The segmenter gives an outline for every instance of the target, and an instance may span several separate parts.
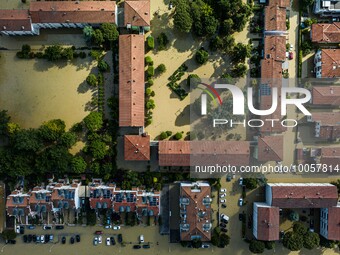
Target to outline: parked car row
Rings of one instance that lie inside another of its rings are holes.
[[[101,231],[96,231],[95,234],[96,235],[93,240],[93,245],[95,245],[95,246],[102,243],[102,236],[103,232]],[[106,242],[105,242],[107,246],[111,245],[115,245],[116,243],[114,236],[111,236],[106,238]],[[119,244],[123,242],[122,234],[118,234],[117,239]]]
[[[30,235],[24,235],[23,238],[24,243],[32,243],[30,242],[37,243],[44,243],[53,242],[54,240],[54,236],[53,234],[37,235],[33,234],[35,235],[28,234]],[[80,242],[80,235],[76,234],[78,235],[72,236],[71,235],[70,242],[72,244],[74,244],[76,242]],[[61,241],[62,245],[66,243],[66,237],[64,236],[62,236]]]

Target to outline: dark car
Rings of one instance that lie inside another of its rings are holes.
[[[226,178],[227,182],[230,182],[232,178],[232,177],[229,173]]]
[[[48,243],[50,239],[50,235],[49,234],[45,234],[45,243]]]
[[[64,226],[62,225],[58,225],[54,227],[56,228],[54,229],[60,230],[64,229]]]
[[[226,226],[226,224],[224,223],[220,223],[220,227],[225,228]]]
[[[71,237],[70,239],[70,243],[73,244],[74,244],[75,240],[74,237]]]
[[[101,231],[95,231],[95,235],[102,235],[104,233]]]
[[[118,242],[121,243],[123,242],[122,234],[118,234]]]
[[[30,243],[32,241],[32,237],[33,237],[30,233],[28,236],[28,242]]]
[[[16,240],[12,239],[13,240],[6,240],[6,243],[11,244],[16,244]]]
[[[141,249],[141,246],[139,245],[133,245],[133,249]]]
[[[34,243],[35,242],[37,241],[37,236],[36,235],[32,235],[32,239]]]
[[[229,231],[225,228],[221,228],[221,231],[226,233],[227,232]]]
[[[24,230],[25,230],[24,226],[20,226],[20,234],[24,234]]]
[[[224,203],[222,203],[221,206],[222,208],[226,208],[228,206]]]
[[[112,235],[112,237],[110,237],[111,245],[115,245],[116,243],[115,239]]]
[[[150,245],[148,244],[146,244],[142,246],[144,249],[149,249],[150,247]]]
[[[26,244],[28,240],[28,239],[27,235],[25,235],[23,236],[23,240]]]
[[[76,242],[80,242],[80,235],[76,235]]]
[[[228,224],[228,220],[222,218],[221,221],[223,223]]]
[[[27,229],[31,229],[29,230],[35,229],[35,226],[34,225],[31,225],[27,226]]]
[[[61,240],[62,244],[65,244],[66,242],[66,237],[64,235]]]
[[[243,221],[243,217],[244,217],[243,213],[240,213],[239,216],[239,220],[242,221]]]

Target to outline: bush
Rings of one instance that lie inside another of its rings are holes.
[[[79,52],[79,57],[82,59],[86,58],[86,56],[87,56],[85,52],[81,51],[83,52]]]
[[[170,137],[172,135],[172,131],[166,131],[167,136]]]
[[[149,66],[147,70],[147,77],[149,78],[154,76],[154,67],[153,66]]]
[[[181,134],[183,133],[177,132],[174,137],[177,141],[178,140],[182,139],[183,135]]]
[[[55,61],[60,60],[63,56],[63,48],[59,45],[51,45],[53,46],[49,46],[45,49],[44,53],[47,59],[47,60],[51,61]]]
[[[253,253],[259,254],[264,252],[265,248],[265,246],[264,242],[256,240],[252,240],[250,243],[249,248],[249,250]]]
[[[192,85],[192,87],[194,87],[200,83],[201,81],[201,80],[197,74],[190,74],[187,79],[187,85],[189,88],[191,83]]]
[[[156,69],[159,74],[161,74],[165,72],[166,70],[166,66],[164,64],[160,64]]]
[[[147,82],[147,86],[149,86],[149,87],[153,85],[154,83],[152,79],[148,79]]]
[[[151,57],[150,56],[146,56],[145,59],[145,64],[149,66],[153,66],[153,61]]]
[[[197,63],[202,65],[203,64],[207,62],[209,57],[209,55],[207,51],[203,49],[201,49],[197,51],[195,57]]]
[[[30,45],[25,44],[23,45],[22,46],[22,51],[25,55],[26,52],[27,54],[32,51],[31,50],[31,49]]]
[[[152,89],[150,88],[146,88],[145,93],[147,96],[150,96],[152,91]]]
[[[164,139],[168,138],[168,136],[166,132],[161,132],[160,137],[159,135],[160,140],[164,140]]]
[[[150,50],[154,49],[154,39],[151,35],[147,37],[147,49]]]
[[[87,84],[91,86],[96,86],[98,85],[98,81],[96,75],[92,74],[90,74],[86,79]]]
[[[149,126],[152,122],[152,118],[148,118],[147,120],[146,118],[145,125],[145,126]]]
[[[169,42],[169,41],[165,33],[163,32],[157,37],[156,41],[157,39],[158,46],[158,50],[164,50]]]
[[[98,68],[100,72],[108,72],[110,70],[110,66],[109,65],[106,61],[102,60],[100,60],[98,64]]]
[[[149,109],[154,109],[155,108],[155,104],[153,99],[149,99],[146,103],[146,108]]]

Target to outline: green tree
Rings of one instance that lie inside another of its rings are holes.
[[[230,241],[230,237],[227,235],[223,233],[223,234],[220,235],[219,246],[219,247],[223,248],[228,245],[229,245]]]
[[[251,50],[250,46],[245,44],[239,43],[237,43],[234,48],[232,52],[232,61],[236,63],[244,63],[246,59],[250,57]]]
[[[220,49],[223,49],[223,41],[221,37],[217,36],[213,37],[212,37],[209,42],[209,47],[212,51],[216,51]]]
[[[302,236],[306,234],[308,230],[306,226],[301,222],[294,222],[293,225],[293,232],[299,234],[297,235],[302,235]]]
[[[98,112],[91,112],[89,115],[84,118],[84,121],[86,128],[92,132],[96,131],[102,128],[103,124],[103,117],[102,113]]]
[[[41,127],[39,129],[40,136],[44,139],[50,141],[55,141],[61,137],[61,135],[65,133],[65,130],[66,126],[64,121],[60,119],[55,119],[43,123]]]
[[[296,251],[301,250],[301,249],[303,246],[304,240],[303,236],[294,232],[289,232],[285,234],[283,240],[283,245],[287,248],[292,251]]]
[[[257,179],[255,178],[244,178],[243,184],[244,184],[247,189],[252,190],[257,188]]]
[[[155,44],[154,43],[154,39],[150,34],[147,38],[147,49],[150,50],[154,49]]]
[[[156,71],[160,74],[164,73],[166,70],[166,66],[164,64],[160,64],[156,69]]]
[[[197,63],[203,65],[201,64],[205,64],[208,61],[209,55],[207,51],[203,49],[201,49],[197,51],[195,55],[195,58]]]
[[[72,169],[72,171],[77,174],[80,174],[85,172],[87,165],[84,159],[82,159],[84,158],[80,156],[76,156],[74,157],[73,158],[71,163]]]
[[[74,51],[72,47],[68,47],[63,49],[61,55],[62,53],[62,58],[69,60],[72,60],[74,56]]]
[[[16,123],[9,122],[7,126],[7,129],[8,133],[10,136],[14,134],[20,130],[21,129],[19,125]]]
[[[100,72],[108,72],[110,70],[110,66],[109,65],[106,61],[102,60],[100,60],[98,64],[98,68]]]
[[[181,132],[177,132],[174,137],[177,141],[178,140],[182,139],[183,136]]]
[[[258,254],[263,253],[265,249],[265,245],[264,242],[256,240],[252,240],[249,245],[249,250],[253,253]]]
[[[95,29],[93,34],[92,35],[92,42],[96,45],[101,46],[104,42],[105,41],[102,31],[99,29]]]
[[[229,54],[233,52],[235,45],[235,40],[233,36],[232,35],[228,35],[224,37],[223,38],[223,46],[222,51],[227,54]]]
[[[104,41],[111,42],[117,40],[119,35],[116,24],[111,23],[102,23],[101,28],[102,33]]]
[[[212,35],[216,32],[218,24],[218,20],[214,17],[214,13],[212,7],[203,1],[202,0],[198,0],[191,3],[191,15],[193,22],[193,30],[196,35],[201,36]]]
[[[77,137],[75,133],[71,132],[65,132],[65,133],[61,135],[60,140],[60,144],[66,147],[67,148],[71,148],[74,144],[75,146],[76,140],[77,142]]]
[[[16,238],[16,234],[14,230],[12,229],[5,229],[1,234],[2,238],[5,240],[11,240]]]
[[[146,103],[146,108],[149,109],[154,109],[155,108],[155,104],[153,99],[149,99]]]
[[[10,120],[10,116],[9,116],[7,111],[6,110],[2,110],[1,112],[0,110],[0,135],[6,135],[8,130],[8,124]]]
[[[166,132],[161,132],[160,137],[159,135],[160,140],[164,140],[164,139],[168,138],[168,136]]]
[[[163,32],[157,37],[156,41],[157,39],[158,46],[158,50],[164,50],[169,42],[168,38],[164,32]]]
[[[196,238],[192,240],[192,247],[197,249],[202,247],[202,241],[200,239]]]
[[[231,18],[227,18],[229,19],[225,19],[222,23],[221,28],[221,34],[228,35],[232,34],[234,33],[233,26],[234,28],[234,23],[232,19]]]
[[[318,233],[308,231],[304,236],[304,241],[303,246],[307,249],[311,250],[317,248],[319,246],[320,242],[320,238]]]
[[[22,129],[17,132],[12,138],[12,144],[14,149],[18,151],[28,151],[37,152],[38,150],[42,148],[42,143],[37,130],[33,129]]]
[[[87,41],[90,41],[92,38],[94,33],[94,29],[90,26],[85,26],[83,29],[83,33]]]
[[[187,1],[185,0],[177,0],[176,3],[175,9],[175,13],[173,17],[174,19],[174,27],[179,30],[179,31],[188,33],[191,29],[193,22],[193,21],[190,14],[190,7]]]
[[[94,74],[89,74],[87,78],[86,79],[87,84],[91,86],[97,86],[98,84],[97,76]]]
[[[245,64],[241,63],[240,63],[236,65],[231,69],[231,73],[233,78],[237,78],[244,77],[246,75],[247,71],[247,66]]]
[[[52,61],[56,61],[62,58],[62,56],[63,48],[59,45],[51,45],[53,46],[49,46],[44,50],[44,54],[47,59],[47,60]]]
[[[90,153],[95,159],[99,159],[99,160],[104,158],[107,154],[107,147],[105,143],[99,140],[93,140],[88,147],[86,145],[85,150],[85,151]]]

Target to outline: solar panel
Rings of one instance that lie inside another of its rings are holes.
[[[268,84],[261,84],[260,87],[260,95],[263,96],[270,96],[271,94],[271,86],[270,88]]]

